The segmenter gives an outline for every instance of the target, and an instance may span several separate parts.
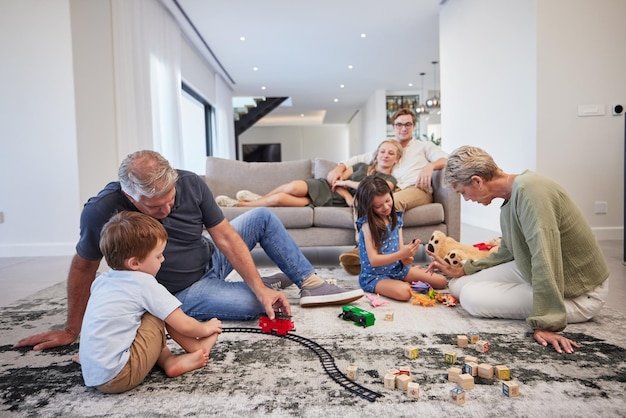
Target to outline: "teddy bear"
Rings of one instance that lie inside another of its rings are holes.
[[[465,260],[470,259],[476,260],[485,257],[491,252],[496,251],[500,243],[500,238],[495,238],[487,243],[483,243],[476,245],[469,245],[460,243],[453,238],[447,236],[441,231],[435,230],[426,246],[427,250],[441,257],[447,263],[453,265],[462,264]]]

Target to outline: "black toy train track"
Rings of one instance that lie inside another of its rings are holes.
[[[338,384],[352,393],[372,402],[383,395],[377,392],[371,390],[347,378],[347,376],[340,371],[336,365],[333,357],[327,350],[317,343],[309,339],[290,333],[283,335],[279,335],[273,332],[271,334],[263,332],[260,328],[238,327],[226,327],[221,330],[224,332],[236,332],[255,333],[267,335],[273,335],[279,337],[288,339],[299,343],[312,351],[318,356],[327,375]]]

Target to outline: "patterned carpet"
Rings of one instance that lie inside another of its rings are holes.
[[[394,416],[534,417],[539,416],[570,417],[613,417],[626,415],[626,398],[623,389],[626,378],[626,339],[623,334],[624,315],[606,308],[600,316],[588,323],[568,326],[566,334],[583,346],[572,355],[561,355],[535,344],[526,325],[522,321],[481,320],[468,316],[461,306],[449,308],[439,304],[430,308],[395,302],[373,309],[365,297],[354,305],[374,313],[377,321],[373,327],[363,328],[337,318],[342,307],[300,309],[298,305],[298,290],[295,286],[285,290],[293,306],[294,333],[317,343],[331,354],[338,368],[345,373],[350,365],[358,366],[357,383],[384,396],[373,402],[357,397],[326,375],[320,361],[314,352],[292,340],[269,335],[229,332],[222,334],[206,367],[174,379],[168,378],[156,368],[138,388],[121,395],[104,395],[83,385],[79,366],[70,360],[78,345],[38,353],[13,349],[12,344],[23,336],[63,325],[65,317],[65,284],[61,283],[0,311],[0,388],[2,395],[0,417],[40,417],[233,416],[313,417],[330,416],[357,417]],[[449,392],[455,385],[447,381],[447,368],[443,354],[449,351],[456,351],[458,367],[466,355],[477,356],[480,363],[509,366],[512,380],[519,384],[520,397],[504,397],[499,380],[477,378],[473,389],[467,391],[464,406],[450,402]],[[412,399],[404,392],[383,387],[383,378],[389,368],[410,367],[413,380],[421,385],[420,399]],[[489,351],[481,354],[473,348],[458,348],[456,336],[476,330],[489,344]],[[320,270],[321,277],[334,277],[340,285],[351,288],[357,287],[356,278],[338,270]],[[403,355],[406,346],[417,346],[419,358],[412,360]],[[256,327],[256,322],[224,322],[226,327]],[[393,321],[384,321],[388,313],[393,313]],[[170,342],[173,351],[180,350],[174,342]]]

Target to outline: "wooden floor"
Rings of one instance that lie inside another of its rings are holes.
[[[26,297],[36,292],[65,280],[71,260],[71,256],[60,256],[58,257],[30,257],[0,258],[0,306],[6,306],[18,300]],[[610,291],[606,306],[613,308],[626,314],[626,267],[623,262],[623,240],[614,241],[599,241],[611,272],[610,281]],[[304,253],[314,265],[321,267],[338,266],[338,255],[351,247],[317,248],[302,249]],[[462,242],[470,243],[486,241],[493,238],[489,232],[464,225],[462,231]],[[259,267],[272,265],[260,250],[254,250],[253,255]],[[104,262],[101,266],[102,272],[108,268]]]

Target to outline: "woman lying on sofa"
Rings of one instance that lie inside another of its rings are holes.
[[[335,187],[331,187],[325,178],[297,180],[279,186],[267,194],[262,196],[246,190],[238,191],[235,199],[223,195],[215,197],[218,205],[226,207],[282,207],[327,206],[352,207],[354,199],[354,194],[360,181],[367,176],[372,174],[380,176],[388,182],[392,190],[396,188],[397,181],[391,174],[393,168],[398,162],[402,155],[402,147],[398,141],[391,139],[386,139],[378,146],[374,160],[368,165],[364,163],[358,163],[347,169],[344,173],[341,180],[336,183]]]

